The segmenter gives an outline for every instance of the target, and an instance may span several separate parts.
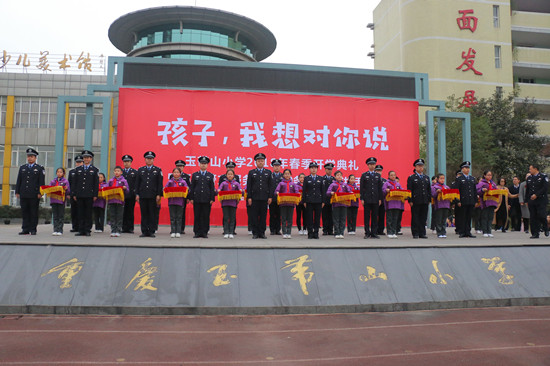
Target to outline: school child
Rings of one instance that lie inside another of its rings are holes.
[[[177,238],[181,237],[182,223],[183,214],[185,197],[169,197],[168,200],[171,227],[170,236],[172,238]],[[188,186],[185,180],[182,176],[182,172],[180,168],[177,167],[173,169],[171,178],[168,181],[165,186],[165,188],[174,187],[188,187]]]
[[[65,200],[60,199],[60,196],[50,197],[50,204],[52,209],[53,219],[53,236],[60,236],[63,234],[63,230],[65,207]],[[50,186],[62,186],[64,189],[65,197],[70,197],[70,185],[68,181],[65,177],[65,168],[58,168],[56,172],[57,177],[50,182]]]
[[[95,233],[102,233],[104,229],[105,211],[106,203],[106,199],[98,197],[93,203],[92,208],[93,206],[93,212],[95,228]],[[108,186],[108,184],[105,180],[105,175],[102,173],[98,173],[99,181],[99,191],[101,194],[101,189]]]
[[[334,234],[336,239],[344,239],[344,232],[346,224],[347,209],[350,204],[351,203],[339,201],[334,200],[332,203],[332,214],[333,220]],[[343,179],[343,175],[341,171],[336,171],[334,175],[335,181],[330,184],[326,193],[329,197],[333,196],[338,193],[353,193],[352,189],[349,185],[345,183]]]
[[[283,239],[290,239],[293,220],[293,214],[297,201],[292,202],[292,200],[280,200],[279,204],[282,224],[282,229]],[[278,185],[275,190],[276,195],[279,197],[280,194],[288,193],[299,194],[300,192],[299,188],[297,184],[293,182],[290,169],[285,169],[283,173],[283,177],[281,182]]]
[[[395,171],[390,171],[388,176],[388,180],[383,185],[382,189],[386,197],[384,200],[386,210],[387,222],[387,237],[391,239],[396,239],[401,225],[402,214],[404,210],[404,202],[401,200],[388,200],[387,196],[390,191],[396,189],[403,189],[399,182],[396,179],[396,175]]]
[[[118,187],[122,188],[124,196],[115,197],[108,200],[108,205],[109,215],[111,226],[111,237],[119,237],[122,231],[122,226],[125,200],[124,199],[125,195],[129,194],[129,186],[127,181],[122,174],[123,172],[121,166],[116,166],[114,169],[114,177],[110,179],[108,183],[108,187]]]
[[[238,199],[225,199],[221,201],[222,210],[223,214],[223,232],[224,238],[228,239],[233,239],[236,227],[236,212],[237,208],[240,198]],[[240,184],[235,178],[235,172],[231,169],[227,169],[225,176],[225,180],[219,185],[218,190],[219,192],[228,191],[238,191],[243,192],[242,188]]]
[[[492,223],[496,206],[498,206],[498,196],[494,197],[485,195],[488,190],[497,189],[496,183],[492,181],[492,171],[485,171],[482,178],[476,187],[481,203],[481,228],[483,232],[483,237],[493,237],[492,230]]]
[[[351,201],[350,207],[347,207],[347,229],[349,235],[356,235],[356,224],[359,205],[360,198],[357,198],[356,201]],[[348,178],[348,185],[351,189],[352,192],[359,190],[356,184],[356,179],[355,175],[351,174]]]
[[[305,221],[305,211],[304,204],[302,200],[300,200],[299,204],[296,205],[296,227],[297,225],[299,235],[305,235],[307,232],[307,225]],[[300,173],[298,177],[298,181],[296,185],[300,194],[302,193],[303,187],[303,182],[305,178],[305,173]]]
[[[431,193],[433,198],[434,216],[433,220],[438,238],[446,238],[446,228],[447,220],[451,213],[451,201],[442,199],[441,193],[445,189],[449,189],[449,187],[443,183],[445,183],[445,175],[440,173],[436,175],[436,182],[432,185],[431,189]]]

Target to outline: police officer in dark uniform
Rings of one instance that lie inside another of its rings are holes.
[[[364,207],[364,228],[365,232],[364,239],[371,238],[379,239],[378,233],[378,217],[379,207],[383,200],[382,183],[382,177],[375,170],[377,159],[374,157],[369,157],[366,161],[369,170],[361,175],[360,182],[360,194],[361,202]]]
[[[540,172],[538,165],[533,164],[529,166],[529,171],[531,176],[527,178],[526,185],[526,195],[530,216],[530,221],[531,239],[535,239],[539,238],[541,229],[540,224],[547,238],[550,234],[547,223],[547,216],[546,207],[548,203],[548,176],[545,174]]]
[[[270,235],[281,235],[281,221],[280,208],[277,202],[277,196],[275,190],[280,182],[282,181],[283,175],[280,170],[282,163],[280,159],[275,159],[271,161],[271,165],[273,168],[271,184],[271,188],[270,186],[272,200],[269,206],[269,217]]]
[[[141,237],[155,237],[155,231],[157,216],[157,206],[160,202],[163,190],[163,176],[161,168],[153,165],[156,154],[152,151],[147,151],[144,155],[146,165],[138,169],[136,183],[136,201],[139,202],[141,217]]]
[[[94,153],[88,150],[84,150],[81,154],[83,158],[83,165],[76,168],[74,179],[74,186],[71,186],[73,201],[77,202],[78,210],[79,226],[78,224],[79,232],[74,235],[76,236],[90,236],[92,225],[92,218],[93,202],[98,198],[99,184],[99,170],[91,164]]]
[[[462,224],[460,220],[461,220],[462,216],[460,209],[461,209],[459,205],[458,206],[459,200],[455,200],[453,201],[454,207],[455,229],[455,233],[459,235],[462,230]],[[462,173],[461,169],[460,169],[456,171],[455,176],[455,180],[451,183],[450,188],[453,189],[458,189],[458,183],[457,179],[462,175]]]
[[[78,227],[79,223],[78,214],[78,201],[74,200],[71,195],[67,195],[70,203],[70,208],[72,228],[69,232],[79,232]],[[79,154],[75,156],[75,163],[76,167],[70,170],[67,178],[69,182],[69,186],[72,187],[74,184],[74,177],[76,172],[76,168],[83,165],[83,157]]]
[[[377,235],[384,235],[385,225],[385,215],[386,217],[385,206],[383,200],[379,207],[378,216]],[[377,172],[381,175],[382,185],[388,180],[383,177],[382,178],[383,166],[381,165],[376,165],[375,170]]]
[[[22,230],[18,235],[36,235],[37,230],[39,203],[42,196],[40,193],[40,186],[45,185],[45,168],[35,162],[39,154],[35,149],[29,148],[26,150],[27,158],[27,164],[22,165],[19,170],[15,190],[16,195],[20,200],[22,216]]]
[[[230,161],[226,163],[225,166],[227,170],[232,169],[234,170],[236,167],[236,163],[232,161]],[[218,187],[222,183],[227,180],[226,174],[225,173],[219,176]],[[240,179],[239,175],[235,174],[234,180],[235,180],[240,183]]]
[[[125,195],[125,199],[123,215],[122,232],[125,233],[134,233],[134,212],[136,200],[136,192],[137,170],[132,168],[131,165],[133,161],[133,157],[129,155],[124,155],[122,158],[124,168],[122,174],[128,183],[128,187],[129,191]]]
[[[306,220],[308,228],[308,239],[319,239],[319,232],[320,222],[326,191],[324,188],[324,177],[317,175],[318,165],[316,162],[311,162],[309,165],[310,174],[304,178],[302,194],[302,200],[304,203],[306,215]]]
[[[200,170],[192,174],[191,178],[190,193],[190,201],[193,205],[194,217],[194,238],[208,238],[208,234],[210,226],[210,220],[211,206],[215,200],[216,195],[216,191],[214,183],[215,178],[213,174],[207,171],[208,166],[210,159],[204,155],[198,158]]]
[[[265,232],[266,228],[267,208],[272,200],[271,185],[272,187],[272,172],[264,168],[266,156],[262,153],[259,153],[254,156],[257,168],[250,170],[247,177],[247,200],[250,207],[250,212],[251,218],[253,239],[257,239],[259,238],[266,239]]]
[[[408,200],[411,207],[411,231],[414,239],[422,238],[427,240],[426,227],[429,207],[431,202],[431,181],[429,176],[424,173],[424,167],[425,163],[423,159],[417,159],[413,164],[415,172],[407,178],[407,190],[411,190],[411,198]]]
[[[460,196],[460,200],[457,204],[459,207],[460,221],[459,237],[462,238],[466,237],[475,238],[475,236],[471,234],[471,228],[472,214],[478,199],[476,186],[477,182],[475,178],[469,174],[471,165],[470,161],[465,161],[460,166],[462,174],[456,178],[456,189],[459,189]]]
[[[335,180],[334,175],[333,177],[332,172],[335,164],[329,162],[329,163],[324,164],[325,174],[323,177],[323,198],[322,217],[323,236],[328,235],[334,235],[332,213],[332,205],[330,202],[331,197],[326,195],[328,188]]]

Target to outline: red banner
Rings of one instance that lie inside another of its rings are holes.
[[[158,89],[134,89],[120,88],[117,145],[117,164],[122,155],[129,154],[134,157],[134,168],[144,165],[143,154],[150,149],[156,153],[155,164],[163,169],[165,184],[168,175],[173,169],[175,160],[181,159],[188,163],[184,171],[189,174],[199,169],[197,159],[202,154],[211,158],[209,170],[217,177],[225,172],[225,163],[231,160],[237,164],[236,171],[245,187],[247,171],[254,168],[253,156],[260,151],[267,155],[266,167],[274,157],[280,159],[284,168],[290,168],[295,179],[301,171],[307,174],[310,161],[317,161],[321,167],[328,162],[335,163],[334,171],[341,170],[346,179],[351,173],[358,177],[366,170],[365,159],[373,155],[384,168],[383,176],[387,177],[388,170],[395,170],[403,183],[413,170],[412,163],[419,155],[418,102],[343,97],[241,92],[172,90]],[[211,218],[212,225],[221,225],[222,216],[219,202],[215,202]],[[239,204],[238,225],[246,225],[245,202]],[[161,211],[161,223],[169,223],[168,210]],[[192,223],[192,210],[188,210],[187,223]],[[409,224],[405,217],[402,224]],[[358,222],[363,223],[361,213]],[[318,174],[324,174],[322,167]]]

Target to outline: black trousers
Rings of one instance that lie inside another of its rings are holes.
[[[511,225],[512,230],[517,231],[521,231],[521,217],[522,219],[521,212],[521,207],[519,203],[515,204],[511,205],[510,211]]]
[[[253,235],[261,236],[265,235],[266,228],[267,208],[268,207],[267,200],[252,200],[252,203],[250,207],[250,213],[252,228]]]
[[[335,206],[337,207],[333,207],[332,214],[333,217],[334,235],[344,235],[344,233],[346,225],[347,209],[349,207],[343,206]]]
[[[186,216],[187,201],[188,200],[184,199],[182,207],[183,207],[183,210],[181,220],[181,229],[180,234],[185,234]]]
[[[103,231],[104,230],[105,212],[105,208],[99,207],[93,207],[93,211],[95,230],[99,230]]]
[[[83,234],[90,233],[92,228],[93,198],[89,197],[83,198],[77,196],[78,205],[77,203],[79,224],[78,223],[79,232]]]
[[[364,203],[364,225],[365,235],[373,235],[377,234],[378,225],[378,221],[379,203]]]
[[[202,236],[207,236],[210,228],[210,220],[211,206],[210,202],[199,202],[193,201],[194,221],[194,226],[193,230],[195,235]]]
[[[223,218],[223,234],[233,234],[235,233],[236,221],[236,213],[237,207],[229,206],[222,206]]]
[[[248,230],[249,232],[253,232],[253,226],[254,228],[253,222],[253,218],[251,212],[251,205],[248,205],[248,202],[246,206],[247,216],[247,224]]]
[[[322,218],[323,234],[332,235],[333,235],[334,230],[333,219],[333,209],[332,204],[328,203],[325,203],[324,207],[322,209]]]
[[[322,208],[322,203],[306,203],[306,219],[308,227],[308,237],[317,237],[319,232],[320,223]]]
[[[541,227],[544,232],[548,231],[547,219],[546,218],[547,214],[546,209],[546,202],[540,202],[529,200],[528,205],[530,216],[530,228],[532,236],[539,236],[540,234]]]
[[[351,232],[355,232],[356,230],[356,225],[358,210],[358,206],[351,206],[347,208],[347,225],[348,233]]]
[[[411,230],[413,237],[417,236],[426,236],[426,225],[427,221],[428,211],[430,204],[422,204],[414,203],[411,207]]]
[[[464,235],[469,235],[471,234],[471,230],[472,214],[474,210],[475,205],[466,205],[462,204],[459,211],[460,213],[460,217],[461,231],[459,231],[459,234]]]
[[[455,203],[454,209],[455,223],[455,232],[459,234],[461,233],[463,229],[462,220],[462,211],[461,207],[458,206],[458,203]]]
[[[282,233],[285,234],[290,235],[291,233],[292,226],[293,222],[294,206],[281,206],[280,209],[281,213],[282,227]]]
[[[386,212],[384,204],[382,203],[379,207],[378,215],[378,219],[377,234],[379,235],[383,235],[386,224],[385,225],[386,217]]]
[[[277,202],[276,198],[274,198],[269,206],[269,220],[270,232],[273,233],[280,233],[281,231],[281,215],[280,208]]]
[[[149,235],[154,234],[155,229],[156,213],[157,209],[156,198],[140,198],[139,203],[140,207],[141,219],[141,231],[143,235]]]
[[[51,206],[52,210],[53,222],[53,232],[58,232],[63,233],[64,216],[65,210],[65,206],[64,204],[52,203]]]
[[[78,228],[79,223],[78,212],[78,201],[74,201],[71,196],[70,203],[70,210],[71,216],[72,230],[78,232],[79,232],[79,226]]]
[[[133,197],[125,199],[123,214],[122,231],[125,232],[133,232],[134,230],[134,210],[136,202],[135,197]]]
[[[307,229],[307,224],[305,218],[305,210],[303,204],[298,204],[296,207],[296,225],[298,229],[298,230]]]
[[[36,196],[35,198],[20,198],[20,202],[22,215],[22,231],[28,233],[37,231],[38,217],[39,204],[39,200]]]

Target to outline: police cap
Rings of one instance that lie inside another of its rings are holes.
[[[28,148],[27,150],[26,148],[26,152],[27,156],[31,155],[38,156],[39,154],[36,150],[32,148]]]
[[[198,158],[198,162],[202,164],[208,164],[210,162],[210,158],[206,156],[201,156]]]
[[[133,161],[133,157],[130,155],[127,154],[122,157],[122,161]]]
[[[185,168],[186,164],[185,161],[184,161],[180,159],[175,161],[175,166],[184,166]]]
[[[377,163],[377,159],[374,157],[370,157],[366,160],[366,164],[375,164]]]
[[[144,158],[155,158],[156,156],[156,154],[152,151],[148,151],[144,153]]]
[[[254,156],[254,160],[262,159],[266,159],[266,155],[262,153],[258,153]]]
[[[93,157],[94,155],[92,151],[88,150],[83,150],[81,154],[84,157]]]

